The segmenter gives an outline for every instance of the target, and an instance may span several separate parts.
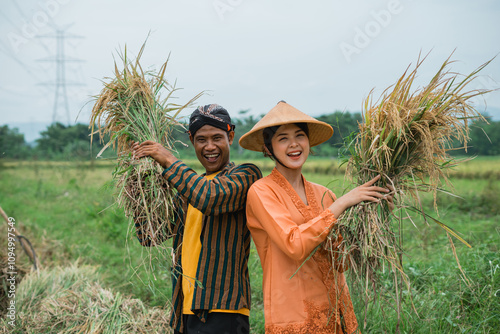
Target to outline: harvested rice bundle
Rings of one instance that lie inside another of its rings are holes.
[[[169,307],[150,307],[144,304],[141,300],[125,296],[120,293],[104,287],[99,279],[98,268],[76,262],[64,267],[48,267],[37,272],[26,275],[16,290],[16,321],[15,328],[7,324],[9,318],[0,318],[0,334],[15,333],[56,333],[60,334],[85,333],[169,333]]]
[[[396,304],[399,311],[402,282],[409,289],[410,283],[402,265],[403,248],[401,235],[402,231],[402,214],[408,215],[407,210],[416,211],[426,219],[430,219],[444,228],[447,233],[452,235],[470,247],[459,235],[450,228],[425,213],[419,204],[418,195],[419,191],[434,192],[434,205],[437,210],[436,193],[444,183],[450,185],[447,176],[447,169],[459,163],[446,153],[452,148],[452,142],[458,139],[466,148],[468,139],[468,119],[482,117],[471,104],[471,98],[487,93],[487,90],[465,90],[475,77],[489,62],[484,64],[467,76],[463,77],[447,70],[451,62],[448,58],[427,86],[414,90],[412,86],[423,60],[419,59],[413,71],[408,68],[395,84],[384,91],[379,101],[373,102],[370,94],[364,105],[364,122],[359,126],[360,132],[347,147],[351,155],[347,167],[348,173],[357,185],[363,184],[380,174],[382,177],[378,184],[383,187],[392,186],[396,194],[395,203],[401,215],[398,221],[394,220],[387,202],[361,204],[348,209],[339,220],[337,230],[332,232],[329,239],[330,250],[334,256],[349,265],[354,282],[360,284],[367,300],[371,299],[374,293],[384,292],[384,288],[376,275],[383,266],[391,269],[394,282]],[[338,232],[343,238],[338,251],[333,248]]]
[[[104,87],[99,95],[95,96],[95,104],[91,112],[90,126],[93,133],[98,133],[102,143],[105,137],[109,134],[109,140],[98,155],[111,145],[117,150],[117,163],[113,176],[117,191],[117,204],[124,209],[126,216],[147,221],[142,228],[149,230],[152,237],[152,246],[156,246],[167,236],[172,234],[171,222],[173,214],[174,189],[161,178],[162,167],[152,159],[134,159],[130,148],[131,141],[141,142],[151,140],[162,144],[165,148],[173,149],[172,130],[179,125],[178,116],[181,111],[192,104],[202,93],[196,96],[184,105],[172,103],[173,94],[177,89],[168,83],[164,76],[168,60],[161,66],[158,73],[143,70],[139,62],[145,46],[143,45],[135,61],[131,62],[127,59],[126,48],[122,57],[123,69],[119,70],[115,61],[115,76],[104,83]],[[167,93],[165,98],[160,97],[163,92]],[[166,234],[161,236],[157,233]]]

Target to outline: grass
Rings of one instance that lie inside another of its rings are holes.
[[[493,186],[497,197],[500,191],[500,181],[451,179],[457,190],[461,192],[462,199],[438,194],[438,205],[443,208],[440,212],[439,218],[457,231],[461,232],[461,236],[472,245],[471,249],[460,243],[455,243],[458,257],[466,278],[462,274],[455,259],[446,234],[439,226],[432,224],[427,226],[425,222],[416,220],[416,228],[407,222],[403,230],[403,239],[406,246],[406,251],[403,257],[403,266],[411,282],[411,300],[409,292],[403,296],[403,314],[399,328],[405,333],[495,333],[500,326],[500,322],[496,316],[500,311],[500,230],[498,226],[499,213],[491,210],[497,207],[497,198],[491,197],[482,203],[482,207],[468,207],[475,199],[490,193]],[[397,310],[389,309],[382,313],[381,300],[370,307],[367,313],[368,324],[363,333],[395,332],[398,319]],[[353,298],[357,308],[358,319],[362,317],[365,304],[358,291]],[[426,194],[422,199],[424,207],[432,208],[434,200],[432,194]],[[393,283],[390,275],[382,275],[381,282],[391,289]],[[412,302],[417,312],[412,312]],[[391,300],[391,296],[386,294],[385,298]]]
[[[17,226],[21,234],[29,236],[37,236],[36,240],[29,239],[38,247],[42,263],[51,264],[67,264],[81,257],[83,264],[93,264],[100,265],[99,273],[105,276],[106,281],[123,292],[143,296],[145,301],[154,305],[161,305],[165,299],[152,285],[156,283],[150,275],[143,275],[142,270],[135,273],[132,269],[139,266],[144,259],[141,255],[146,251],[136,240],[134,234],[129,233],[130,227],[122,209],[114,206],[113,190],[105,186],[112,172],[113,167],[82,168],[76,163],[72,168],[63,163],[41,165],[37,163],[31,163],[15,169],[3,169],[2,174],[2,205],[10,216],[15,217],[18,222]],[[167,276],[168,268],[156,267],[160,275]],[[167,296],[171,287],[165,287]],[[130,259],[126,253],[128,249],[131,254]],[[142,284],[146,281],[150,286]]]
[[[123,210],[113,206],[112,190],[104,186],[113,171],[113,165],[105,161],[96,163],[92,169],[90,163],[4,162],[0,174],[0,204],[7,214],[16,219],[18,230],[33,243],[45,269],[53,274],[72,266],[78,258],[79,267],[90,268],[95,271],[86,281],[98,281],[102,289],[122,299],[139,299],[147,309],[155,307],[167,307],[171,292],[168,268],[158,260],[154,262],[156,279],[144,270],[134,271],[147,256],[129,229]],[[466,178],[450,179],[463,199],[438,194],[439,218],[456,229],[474,247],[470,250],[456,243],[460,264],[472,285],[468,287],[465,283],[450,250],[446,235],[438,226],[425,226],[425,222],[416,219],[417,229],[408,223],[404,225],[403,236],[408,248],[402,263],[413,281],[412,289],[413,301],[420,317],[412,314],[407,300],[403,303],[404,316],[400,327],[403,333],[495,333],[500,326],[495,315],[500,314],[500,240],[498,202],[500,179]],[[264,333],[262,289],[262,272],[256,250],[252,248],[249,262],[252,288],[252,304],[251,319],[252,333]],[[367,325],[363,333],[392,333],[398,316],[389,309],[383,315],[375,304],[367,312]],[[308,163],[311,169],[305,172],[307,180],[326,185],[333,175],[313,173],[314,164],[325,165],[331,160],[312,159]],[[479,158],[468,163],[481,170],[480,175],[497,168],[500,158]],[[359,321],[363,324],[364,308],[361,296],[354,290],[352,294]],[[342,174],[336,174],[337,181],[329,185],[339,196],[344,188]],[[427,194],[422,199],[423,205],[432,211],[433,197]],[[27,257],[19,251],[17,259],[26,263]],[[6,233],[1,233],[0,242],[2,248]],[[260,166],[265,160],[253,161]],[[478,173],[471,166],[469,173]],[[199,170],[200,165],[192,165]],[[29,319],[31,313],[25,313]]]

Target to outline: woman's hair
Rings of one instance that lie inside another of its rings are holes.
[[[272,146],[272,139],[276,132],[280,126],[271,126],[273,127],[268,127],[263,130],[263,133],[264,145],[268,150],[271,154],[270,156],[265,150],[263,151],[265,157],[269,156],[273,161],[274,154]],[[298,126],[301,130],[305,132],[306,135],[309,139],[309,132],[307,123],[300,122],[302,123],[294,123],[294,125]],[[313,154],[312,150],[310,153]]]

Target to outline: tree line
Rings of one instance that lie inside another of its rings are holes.
[[[34,145],[30,145],[25,142],[24,135],[15,128],[10,128],[6,125],[0,126],[0,160],[13,159],[23,160],[27,159],[48,160],[94,160],[103,147],[96,133],[92,138],[92,146],[89,126],[85,124],[65,125],[57,122],[48,126],[46,130],[41,132]],[[359,124],[362,120],[360,113],[354,113],[337,111],[332,113],[316,117],[320,120],[332,125],[334,129],[334,134],[328,141],[314,148],[314,154],[323,157],[337,157],[347,137],[357,133]],[[450,151],[451,154],[460,155],[500,155],[500,121],[490,121],[487,124],[483,121],[472,121],[467,153],[462,149]],[[252,128],[261,117],[247,116],[248,110],[242,110],[232,119],[236,126],[234,143],[231,148],[232,158],[249,159],[261,157],[262,154],[242,149],[237,143],[240,137]],[[184,158],[196,158],[185,129],[187,124],[182,124],[172,131],[172,141],[179,157]],[[101,157],[112,158],[117,154],[109,147]]]

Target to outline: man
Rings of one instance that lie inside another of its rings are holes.
[[[173,305],[171,324],[176,333],[249,333],[249,323],[248,319],[251,299],[249,277],[247,268],[250,246],[250,234],[246,224],[245,208],[247,192],[250,186],[263,175],[255,165],[249,164],[235,165],[230,162],[230,147],[234,138],[234,126],[227,111],[219,105],[213,104],[197,108],[191,115],[189,125],[189,138],[194,147],[198,159],[207,171],[204,175],[198,175],[161,145],[152,141],[146,141],[142,144],[134,143],[132,147],[137,158],[149,156],[154,159],[164,168],[163,177],[177,189],[180,209],[175,220],[173,248],[176,252],[172,269],[173,283]],[[147,246],[151,244],[150,236],[142,230],[140,222],[136,222],[137,235],[142,245]]]

